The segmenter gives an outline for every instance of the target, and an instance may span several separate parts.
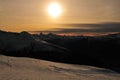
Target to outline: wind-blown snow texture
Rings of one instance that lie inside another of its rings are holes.
[[[117,73],[113,71],[107,69],[94,67],[90,66],[78,65],[73,65],[67,64],[57,63],[46,61],[34,59],[28,58],[21,58],[9,57],[0,55],[0,80],[120,80],[120,74]]]

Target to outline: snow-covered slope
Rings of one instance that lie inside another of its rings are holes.
[[[28,58],[21,58],[9,57],[0,55],[0,80],[120,80],[120,74],[117,73],[113,71],[106,69],[89,66],[81,65],[75,65],[67,64],[57,63],[46,61],[34,59]]]
[[[30,34],[26,32],[17,33],[13,33],[9,32],[0,31],[0,50],[3,51],[16,51],[25,50],[23,49],[28,50],[32,49],[32,51],[54,51],[58,49],[59,50],[64,49],[58,46],[56,46],[52,44],[46,42],[39,39],[37,39]]]

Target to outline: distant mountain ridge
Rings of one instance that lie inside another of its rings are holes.
[[[19,52],[17,51],[22,51],[26,50],[28,52],[32,51],[33,52],[46,51],[44,52],[51,51],[58,51],[62,50],[61,51],[65,49],[65,48],[60,47],[56,45],[48,43],[48,42],[41,40],[36,37],[33,36],[27,32],[24,31],[20,33],[14,33],[10,32],[0,31],[0,51],[7,51],[5,52],[13,51],[13,52],[15,51]]]

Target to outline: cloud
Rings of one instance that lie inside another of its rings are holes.
[[[102,23],[96,24],[98,23],[94,24],[55,24],[58,25],[59,28],[56,28],[50,31],[49,30],[47,31],[29,31],[32,32],[39,33],[40,32],[44,32],[49,33],[47,32],[58,33],[103,33],[116,32],[120,32],[120,23],[118,22],[111,22],[107,23]]]
[[[112,22],[111,23],[107,23],[95,24],[61,24],[64,26],[72,26],[73,28],[72,29],[66,28],[59,28],[59,32],[68,33],[72,32],[70,33],[74,33],[78,32],[76,33],[81,32],[120,32],[120,23],[116,23]],[[82,29],[81,27],[88,27],[86,29],[84,28]]]

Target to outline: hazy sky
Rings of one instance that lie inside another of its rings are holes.
[[[120,22],[120,0],[0,0],[0,29],[10,31],[25,31],[44,30],[48,30],[54,28],[64,28],[61,26],[55,26],[49,24],[78,24],[82,23],[86,24],[90,23],[90,24],[106,22]],[[52,2],[56,2],[61,5],[62,9],[62,14],[58,17],[55,19],[50,16],[49,15],[47,11],[48,5]]]

